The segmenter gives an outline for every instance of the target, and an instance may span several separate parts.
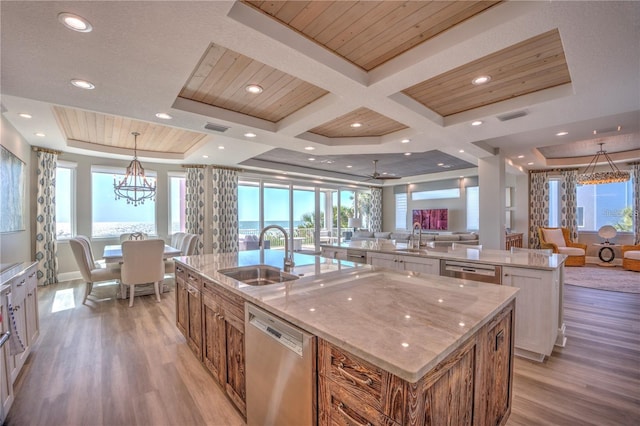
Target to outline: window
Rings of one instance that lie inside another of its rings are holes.
[[[412,194],[412,200],[424,200],[441,199],[460,198],[460,188],[452,188],[450,189],[444,189],[424,191],[414,192]]]
[[[169,234],[173,234],[179,232],[185,232],[186,226],[185,201],[186,203],[186,178],[184,173],[169,174]]]
[[[581,230],[588,231],[598,231],[603,225],[612,225],[620,232],[633,232],[633,177],[630,181],[605,184],[589,185],[578,185],[577,190],[578,220],[582,222]]]
[[[58,240],[63,239],[69,239],[75,235],[75,173],[76,164],[60,161],[58,161],[56,171],[56,185],[55,189],[56,193],[55,199],[56,215],[56,237]]]
[[[548,227],[558,227],[561,222],[560,213],[561,215],[560,202],[560,187],[561,179],[549,179],[549,214]]]
[[[152,235],[156,235],[156,217],[155,200],[145,200],[144,204],[136,206],[129,204],[123,199],[116,200],[114,193],[114,179],[119,182],[124,176],[124,170],[101,167],[92,167],[92,237],[96,238],[107,237],[116,237],[124,233],[137,232],[142,232]],[[155,174],[147,171],[146,176],[150,183],[155,184]]]
[[[466,208],[467,230],[470,231],[475,231],[479,230],[479,187],[477,186],[470,187],[466,187]]]
[[[395,193],[395,228],[398,230],[407,230],[407,193]]]

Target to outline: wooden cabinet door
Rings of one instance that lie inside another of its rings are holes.
[[[199,359],[202,359],[202,317],[201,294],[199,290],[191,285],[187,284],[188,325],[187,342],[190,347]]]
[[[176,323],[177,327],[184,336],[187,337],[188,323],[188,306],[187,287],[184,279],[180,277],[177,272],[179,267],[180,266],[176,266],[176,296],[175,294],[176,302]]]
[[[511,307],[498,316],[486,327],[486,331],[479,337],[483,340],[481,347],[483,352],[481,356],[482,361],[481,366],[483,372],[482,376],[484,381],[482,395],[484,408],[478,415],[483,416],[481,424],[486,425],[499,425],[505,422],[511,410],[511,391],[513,372],[513,340],[512,336],[513,311]]]
[[[232,400],[244,416],[246,416],[246,386],[245,363],[244,326],[244,321],[231,313],[227,310],[224,315],[226,348],[225,356],[226,362],[226,379],[224,384],[228,395]]]
[[[374,266],[391,269],[399,269],[398,258],[394,255],[379,253],[369,253],[368,258],[368,263]]]
[[[437,259],[414,257],[416,256],[399,256],[399,260],[404,267],[404,270],[413,272],[424,273],[434,275],[439,275],[439,260]]]
[[[25,348],[24,351],[10,357],[10,361],[11,379],[13,383],[17,377],[29,353],[26,328],[27,316],[27,311],[26,307],[27,303],[27,275],[22,275],[15,278],[12,283],[12,302],[13,314],[15,321],[16,331]]]
[[[203,294],[203,340],[202,344],[203,356],[203,360],[206,367],[218,381],[220,383],[224,383],[226,374],[225,339],[225,323],[222,317],[220,306],[215,297],[207,294]]]
[[[26,335],[24,338],[28,341],[26,343],[30,348],[35,342],[39,334],[39,314],[38,309],[36,269],[34,265],[27,273],[27,286],[26,290],[27,292],[25,304],[26,314]]]
[[[10,358],[12,358],[9,354],[9,345],[7,341],[4,346],[0,350],[0,404],[2,404],[4,414],[7,414],[14,398],[13,387],[13,382],[11,378],[11,373]],[[3,335],[8,329],[9,315],[7,301],[7,295],[11,291],[6,291],[1,295],[0,306],[0,314],[2,318],[2,327],[0,327],[0,335]],[[0,418],[0,423],[4,423],[4,419]]]

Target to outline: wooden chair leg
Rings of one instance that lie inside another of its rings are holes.
[[[130,285],[129,287],[130,297],[129,307],[132,307],[133,305],[134,299],[135,287],[134,285]]]
[[[159,281],[155,281],[154,284],[155,293],[157,298],[157,302],[161,302],[160,291],[161,282]]]
[[[82,304],[85,304],[86,300],[92,289],[93,283],[87,281],[85,289],[85,293]]]

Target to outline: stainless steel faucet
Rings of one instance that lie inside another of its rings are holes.
[[[283,268],[284,272],[290,272],[295,265],[293,258],[293,250],[289,254],[289,237],[285,229],[278,225],[268,225],[261,230],[259,237],[259,243],[258,245],[261,249],[263,246],[263,242],[266,231],[270,229],[275,229],[279,230],[283,233],[284,237],[285,245],[285,254]]]
[[[414,242],[413,244],[414,248],[416,248],[415,245],[414,234],[415,236],[415,230],[418,229],[419,231],[419,235],[417,247],[419,250],[421,246],[422,229],[421,224],[421,223],[417,221],[413,224],[412,236],[411,237]]]

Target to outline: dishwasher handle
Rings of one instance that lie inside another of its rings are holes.
[[[1,336],[3,337],[0,337],[0,347],[1,349],[4,345],[9,339],[11,335],[10,331],[8,331]]]

